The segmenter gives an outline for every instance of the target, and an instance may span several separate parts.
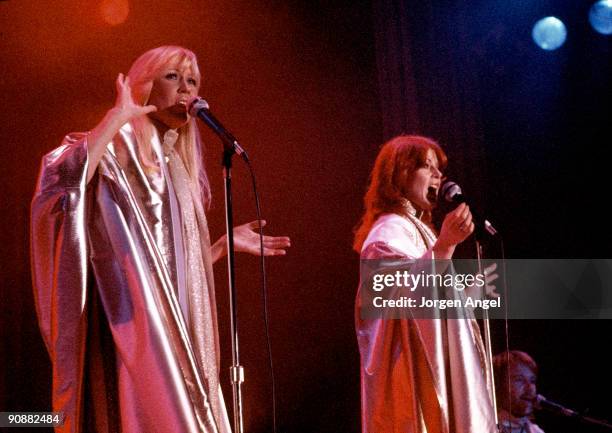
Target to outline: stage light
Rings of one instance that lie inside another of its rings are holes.
[[[128,0],[103,0],[100,5],[100,11],[105,22],[111,25],[117,25],[122,23],[126,20],[129,13],[129,5]]]
[[[536,44],[542,49],[552,51],[562,46],[566,39],[567,35],[567,31],[563,22],[557,18],[552,16],[551,16],[540,19],[534,26],[532,32],[532,36]]]
[[[593,28],[598,32],[605,35],[609,35],[612,34],[612,0],[600,0],[592,5],[589,12],[589,20]]]

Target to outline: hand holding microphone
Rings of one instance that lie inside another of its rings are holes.
[[[460,204],[467,203],[466,197],[463,194],[460,186],[456,183],[451,181],[446,181],[442,186],[440,190],[440,195],[446,202]],[[497,234],[497,231],[489,221],[481,218],[473,209],[472,212],[473,217],[472,221],[478,231],[481,228],[493,237]]]

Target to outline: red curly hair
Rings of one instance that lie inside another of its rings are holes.
[[[365,212],[356,228],[353,246],[354,250],[359,253],[368,234],[378,217],[386,213],[404,214],[402,202],[405,198],[403,193],[404,187],[398,180],[401,172],[406,169],[410,174],[425,164],[426,159],[429,149],[433,150],[438,160],[440,171],[445,169],[447,162],[447,156],[438,144],[430,138],[414,135],[400,135],[390,140],[383,145],[377,157],[371,174],[368,188],[364,198]],[[422,219],[426,224],[431,222],[431,212],[425,212]]]

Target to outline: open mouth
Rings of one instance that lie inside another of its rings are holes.
[[[187,103],[188,102],[180,100],[182,101],[178,101],[174,106],[169,107],[169,111],[176,114],[183,114],[187,112]]]
[[[435,203],[437,200],[438,196],[438,192],[436,188],[432,186],[430,186],[427,191],[427,200],[432,203]]]

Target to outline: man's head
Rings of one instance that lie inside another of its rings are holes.
[[[532,415],[537,396],[536,385],[537,373],[538,371],[536,362],[526,353],[521,351],[511,351],[498,354],[493,359],[494,373],[499,407],[507,411],[514,417],[523,417]]]

